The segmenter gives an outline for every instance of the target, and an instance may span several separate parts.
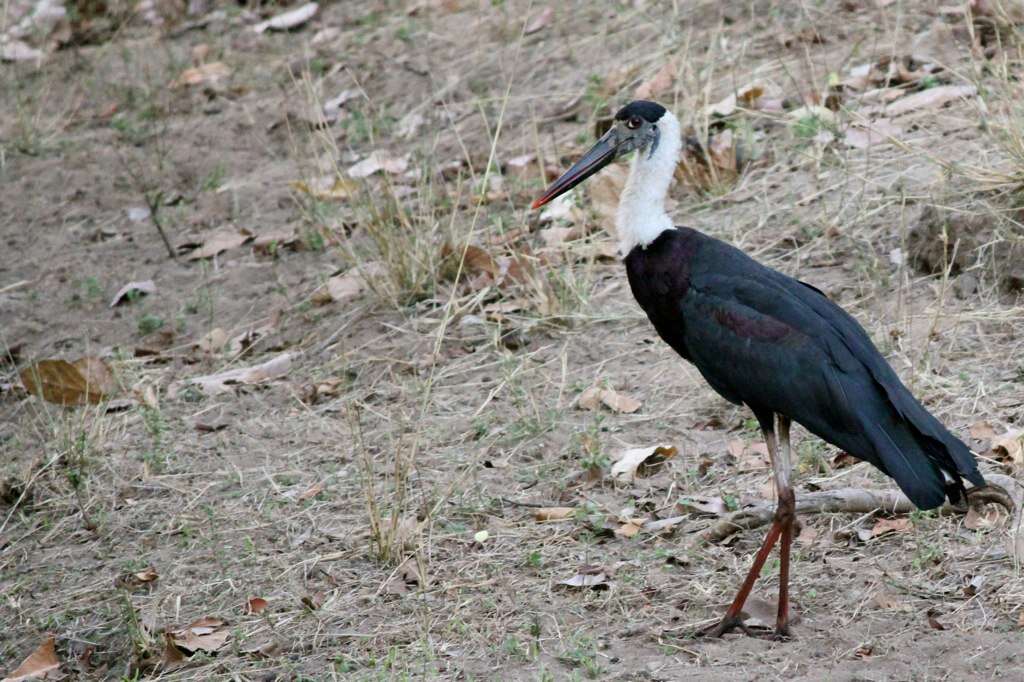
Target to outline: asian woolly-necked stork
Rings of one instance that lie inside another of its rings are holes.
[[[681,145],[680,123],[672,113],[653,101],[634,101],[617,112],[611,129],[531,205],[534,209],[565,193],[620,156],[635,151],[630,174],[621,195],[616,223],[630,288],[661,338],[697,368],[713,389],[731,403],[747,405],[757,418],[769,451],[778,500],[772,524],[737,595],[721,621],[703,634],[719,636],[738,627],[750,634],[740,617],[744,603],[774,544],[781,539],[779,596],[775,636],[788,637],[788,582],[796,503],[790,479],[790,423],[795,420],[813,433],[892,477],[911,501],[922,510],[938,507],[948,498],[955,503],[966,493],[962,478],[979,487],[985,483],[971,452],[913,397],[855,319],[812,286],[764,266],[732,246],[689,228],[674,226],[663,206],[677,164]]]

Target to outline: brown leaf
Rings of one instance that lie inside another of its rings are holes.
[[[289,183],[292,188],[321,201],[340,201],[349,199],[357,194],[360,186],[358,182],[338,175],[322,177],[308,182],[299,180]]]
[[[251,245],[255,251],[262,254],[270,254],[276,249],[295,245],[298,240],[298,235],[294,227],[284,227],[272,230],[256,235]]]
[[[524,30],[524,35],[530,35],[539,31],[549,25],[554,15],[552,7],[548,6],[536,13],[528,22]]]
[[[245,615],[256,615],[262,612],[268,605],[268,601],[260,597],[253,597],[248,599],[244,609]]]
[[[873,527],[870,534],[872,538],[880,536],[889,533],[899,533],[906,532],[912,529],[912,523],[908,517],[899,517],[897,518],[887,518],[879,519]]]
[[[938,617],[941,613],[933,609],[929,609],[926,614],[929,626],[935,630],[946,630],[946,627],[942,623],[938,621]]]
[[[765,90],[762,84],[756,83],[750,83],[734,91],[715,104],[708,106],[707,111],[709,116],[727,117],[735,113],[737,107],[741,105],[747,108],[757,108],[758,101],[764,94]]]
[[[268,20],[258,23],[253,26],[253,30],[257,33],[262,33],[269,30],[274,31],[285,31],[294,29],[306,23],[310,20],[317,14],[319,7],[318,3],[314,2],[310,2],[277,15]]]
[[[671,89],[677,74],[677,68],[674,60],[669,60],[647,81],[638,86],[635,92],[636,99],[653,99],[667,92]]]
[[[659,466],[666,460],[675,456],[678,451],[674,446],[658,446],[628,449],[617,454],[610,470],[611,476],[616,479],[628,481],[638,477],[649,475],[653,469]]]
[[[173,399],[182,389],[189,385],[193,385],[199,388],[204,394],[209,396],[232,392],[236,386],[260,384],[286,375],[291,369],[293,354],[283,353],[261,364],[248,367],[236,368],[215,374],[180,380],[170,385],[167,395]]]
[[[996,437],[995,429],[990,421],[979,421],[972,424],[969,429],[970,436],[976,440],[983,441],[989,441]]]
[[[197,341],[193,346],[197,350],[206,354],[215,354],[224,349],[229,339],[228,334],[224,329],[218,327],[211,330]]]
[[[642,402],[628,395],[609,389],[596,386],[592,386],[579,395],[577,404],[580,409],[591,410],[597,410],[602,404],[615,412],[630,414],[640,409]]]
[[[890,142],[894,138],[898,139],[903,130],[884,119],[879,119],[868,124],[852,126],[847,129],[844,134],[844,141],[847,146],[858,149],[866,149],[873,146]]]
[[[892,117],[902,115],[923,108],[937,108],[956,100],[973,97],[977,94],[977,88],[972,85],[947,85],[934,87],[908,95],[887,105],[885,109],[885,114]]]
[[[380,171],[390,174],[400,174],[407,170],[409,163],[409,154],[399,157],[392,156],[381,150],[376,150],[364,159],[349,168],[347,174],[352,178],[359,179],[368,177]]]
[[[1024,429],[1012,429],[1006,433],[993,438],[991,449],[996,458],[1011,463],[1016,466],[1024,465]]]
[[[296,497],[296,500],[300,502],[313,498],[325,490],[325,483],[321,481],[312,485]]]
[[[578,571],[575,575],[568,579],[560,581],[558,584],[576,588],[588,588],[596,590],[609,590],[608,577],[602,568],[598,566],[584,565]]]
[[[161,655],[161,666],[166,670],[172,670],[181,666],[187,662],[187,658],[184,654],[175,644],[173,635],[169,632],[163,633],[164,645]]]
[[[54,637],[49,637],[18,666],[14,671],[4,678],[2,682],[19,682],[23,680],[40,679],[46,677],[48,673],[59,670],[61,663],[56,654]]]
[[[844,451],[841,451],[833,458],[831,464],[833,469],[840,469],[849,467],[857,464],[860,460]]]
[[[623,524],[614,531],[615,535],[624,538],[631,538],[638,534],[640,530],[644,527],[642,522],[638,524],[636,520],[631,520]]]
[[[902,608],[902,604],[899,597],[883,590],[876,593],[872,599],[874,605],[883,610],[898,610]]]
[[[342,274],[331,277],[326,284],[326,300],[320,300],[316,302],[329,302],[346,303],[360,297],[369,287],[369,280],[380,277],[386,273],[386,265],[376,261],[368,261],[350,268]]]
[[[27,391],[50,402],[66,406],[77,406],[87,404],[97,404],[110,397],[117,392],[117,385],[112,373],[104,361],[95,357],[84,357],[72,363],[58,359],[43,360],[22,370],[19,374],[23,385]]]
[[[539,522],[552,522],[570,520],[575,518],[576,508],[572,507],[541,507],[534,510],[534,518]]]
[[[964,518],[964,526],[971,530],[991,530],[1000,526],[1006,517],[1005,511],[998,506],[989,504],[984,506],[983,510],[979,510],[976,505],[971,505],[968,510]]]
[[[175,646],[193,653],[198,651],[215,652],[224,646],[231,635],[230,630],[226,628],[226,624],[223,620],[212,617],[203,617],[184,627],[171,632],[171,640]]]
[[[145,281],[130,282],[122,287],[115,295],[111,301],[110,307],[114,307],[126,301],[134,300],[143,295],[154,294],[156,290],[155,283],[151,280],[143,280]]]
[[[211,62],[194,67],[189,68],[182,72],[178,78],[172,82],[171,87],[179,88],[177,87],[195,86],[215,83],[230,76],[232,71],[230,67],[222,62]]]
[[[253,239],[252,233],[248,230],[244,229],[227,228],[210,234],[202,245],[188,254],[187,261],[211,258],[224,251],[236,248],[243,245]]]

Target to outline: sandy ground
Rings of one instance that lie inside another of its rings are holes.
[[[722,515],[773,499],[769,472],[750,413],[724,401],[658,339],[630,296],[607,216],[621,167],[543,218],[526,208],[543,184],[585,149],[610,112],[642,89],[678,112],[696,146],[711,132],[710,167],[693,151],[672,192],[674,216],[820,288],[857,317],[920,400],[981,454],[983,471],[1017,475],[1011,451],[993,446],[1024,423],[1021,280],[1015,280],[1021,238],[1020,50],[1013,11],[974,17],[926,2],[530,3],[444,1],[331,3],[294,31],[256,33],[253,24],[290,8],[214,5],[191,17],[169,3],[163,24],[100,12],[41,63],[0,64],[0,596],[0,669],[8,674],[49,636],[70,679],[265,680],[377,679],[866,680],[1024,679],[1024,590],[1004,514],[807,514],[794,551],[795,639],[785,642],[746,638],[693,639],[728,604],[760,542],[763,528],[707,544],[701,536]],[[107,402],[67,409],[25,394],[18,373],[40,359],[101,357],[114,375]],[[889,480],[800,431],[796,435],[798,494],[847,487],[889,489]],[[674,445],[676,455],[634,481],[613,480],[609,467],[622,450]],[[578,398],[593,385],[639,400],[638,410],[579,409]],[[750,615],[770,619],[778,581],[773,557],[755,591]],[[275,360],[274,369],[231,383],[190,381]],[[124,284],[145,280],[156,290],[109,305]],[[565,584],[581,572],[605,576],[595,590]],[[670,517],[680,517],[662,532],[627,527]],[[536,520],[546,507],[572,507],[557,521]]]

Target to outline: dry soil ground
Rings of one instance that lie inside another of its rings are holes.
[[[643,89],[678,112],[692,138],[687,168],[673,190],[674,216],[826,291],[858,318],[921,401],[981,453],[985,472],[1015,473],[1012,448],[991,445],[1024,423],[1019,195],[1024,177],[1018,5],[995,3],[852,0],[532,3],[508,0],[326,2],[313,19],[290,31],[256,33],[252,24],[291,7],[194,4],[191,16],[170,2],[158,13],[82,5],[64,46],[36,62],[0,63],[0,492],[0,668],[9,673],[49,636],[72,679],[258,680],[385,679],[887,680],[1024,679],[1024,587],[1002,516],[950,514],[807,514],[794,554],[795,640],[691,638],[726,606],[764,532],[754,528],[708,544],[701,534],[725,513],[772,497],[751,414],[720,399],[657,338],[631,299],[606,216],[616,171],[542,219],[526,210],[537,190],[589,143],[611,109]],[[17,373],[40,359],[101,356],[116,376],[111,402],[66,409],[26,394]],[[843,487],[890,488],[884,477],[798,432],[798,494]],[[612,479],[610,464],[627,447],[675,446],[677,455],[632,483]],[[291,364],[263,382],[189,384],[189,379],[262,364],[287,352]],[[596,384],[640,400],[635,412],[578,408],[579,394]],[[756,591],[755,618],[774,598],[777,566],[770,563]],[[156,291],[109,306],[123,284],[152,279]],[[582,569],[605,576],[595,588],[566,585]],[[537,521],[539,507],[572,507],[562,520]],[[643,523],[675,516],[661,532]],[[179,246],[205,244],[205,259]],[[158,223],[177,254],[170,259]]]

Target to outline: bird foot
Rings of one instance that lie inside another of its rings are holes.
[[[727,616],[717,623],[697,631],[693,637],[698,638],[720,638],[733,631],[739,629],[746,635],[753,638],[766,639],[782,642],[792,640],[792,635],[788,625],[777,626],[775,630],[769,630],[758,627],[753,629],[749,626],[738,616]]]

